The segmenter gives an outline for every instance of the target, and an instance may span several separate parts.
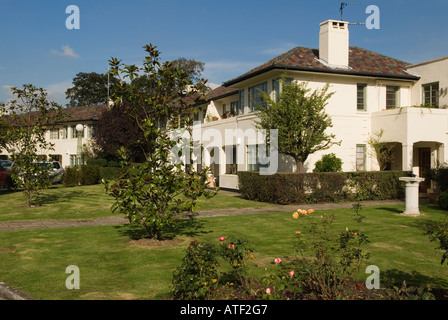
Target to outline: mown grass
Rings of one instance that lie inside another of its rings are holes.
[[[255,249],[255,259],[250,261],[250,276],[261,277],[275,269],[274,258],[279,257],[285,262],[291,261],[296,255],[294,248],[295,231],[305,231],[307,222],[293,219],[290,212],[253,215],[244,215],[195,219],[182,221],[177,237],[157,245],[144,246],[144,241],[135,242],[130,237],[132,230],[128,225],[27,231],[0,232],[0,280],[29,294],[38,299],[164,299],[169,298],[173,270],[180,265],[189,242],[194,239],[219,243],[219,237],[232,235],[246,237]],[[392,282],[399,284],[404,280],[410,285],[431,285],[435,287],[448,288],[448,266],[440,264],[441,252],[435,249],[436,244],[423,234],[429,224],[439,221],[447,213],[433,206],[421,206],[422,216],[414,218],[401,216],[403,206],[364,207],[361,213],[367,217],[361,225],[362,230],[369,238],[370,242],[365,248],[371,255],[366,265],[376,265],[380,268],[382,285]],[[334,210],[336,220],[332,227],[335,233],[357,227],[353,219],[353,209]],[[80,290],[66,290],[65,281],[68,276],[64,271],[68,265],[77,265],[80,270]],[[358,277],[368,277],[361,271]],[[325,212],[315,211],[317,216]],[[303,236],[311,237],[304,232]]]
[[[105,193],[104,185],[98,185],[71,187],[64,187],[60,185],[56,185],[47,190],[43,190],[39,200],[39,204],[31,208],[26,207],[26,203],[22,192],[7,192],[0,189],[0,221],[28,220],[43,219],[85,219],[103,217],[114,215],[111,209],[115,199]],[[199,210],[205,210],[235,208],[241,208],[265,206],[269,204],[254,201],[246,200],[239,197],[218,194],[212,199],[199,198]]]

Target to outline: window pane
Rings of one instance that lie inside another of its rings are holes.
[[[356,150],[356,170],[359,171],[365,171],[365,153],[366,149],[365,145],[357,145]]]
[[[237,110],[237,114],[239,115],[244,114],[244,105],[245,107],[244,100],[244,90],[241,90],[239,93],[239,101]]]
[[[357,110],[366,110],[366,84],[358,84],[357,87]]]
[[[262,97],[261,91],[262,92],[267,92],[267,82],[266,82],[250,88],[249,89],[249,103],[250,111],[252,112],[257,110],[257,105],[265,105],[266,103]]]
[[[423,104],[426,106],[430,106],[438,108],[439,106],[439,83],[431,83],[433,84],[429,84],[423,85]]]
[[[398,107],[398,97],[399,87],[395,87],[389,86],[386,89],[386,108],[389,109],[390,109]]]

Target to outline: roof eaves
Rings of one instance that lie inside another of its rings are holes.
[[[325,70],[313,68],[300,67],[296,67],[276,65],[271,65],[264,68],[256,71],[252,73],[230,80],[224,83],[223,86],[229,86],[267,72],[275,69],[280,70],[285,70],[302,71],[319,73],[336,74],[345,75],[374,77],[392,79],[414,80],[419,81],[420,77],[409,73],[409,76],[401,75],[387,74],[364,72],[345,70],[333,70],[329,69]]]

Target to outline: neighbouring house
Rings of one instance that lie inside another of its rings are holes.
[[[254,129],[257,118],[256,101],[260,99],[258,92],[262,90],[275,98],[281,90],[280,78],[285,75],[288,81],[307,82],[312,89],[321,88],[326,84],[330,84],[330,91],[335,92],[326,109],[334,124],[331,130],[342,145],[311,155],[305,165],[304,172],[312,172],[315,162],[325,154],[334,153],[343,160],[343,171],[362,171],[379,170],[379,165],[369,147],[368,140],[382,129],[384,133],[381,141],[393,144],[394,159],[387,169],[411,171],[422,177],[426,170],[448,160],[446,147],[448,128],[448,96],[448,57],[413,65],[367,50],[349,45],[349,22],[329,20],[320,24],[319,49],[297,47],[225,83],[209,93],[208,100],[202,107],[203,111],[197,116],[202,132],[212,129],[223,137],[227,129],[240,130]],[[210,166],[213,174],[220,187],[238,189],[237,171],[258,170],[260,166],[256,163],[258,142],[250,141],[244,137],[234,145],[212,144],[205,148],[205,155],[202,166]],[[279,156],[278,172],[295,172],[294,161],[285,155]],[[239,159],[236,155],[239,145],[244,143],[244,155]],[[431,186],[423,183],[423,192]],[[421,108],[429,105],[433,108]]]
[[[80,163],[79,147],[88,146],[91,140],[95,123],[100,119],[101,115],[107,108],[106,104],[100,105],[86,106],[70,108],[64,108],[63,111],[66,116],[63,123],[58,123],[47,130],[46,135],[47,140],[54,144],[54,150],[45,151],[39,155],[42,161],[59,161],[63,167],[74,166]],[[14,150],[0,150],[0,157],[6,158],[10,158],[14,155]],[[78,141],[78,133],[76,129],[76,125],[81,125],[82,129]]]

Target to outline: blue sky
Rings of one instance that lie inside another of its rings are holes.
[[[78,72],[107,72],[107,60],[114,56],[128,64],[139,64],[144,58],[143,45],[153,43],[162,53],[161,60],[171,60],[182,57],[204,62],[206,69],[203,75],[213,85],[219,85],[296,46],[318,48],[319,23],[329,19],[340,19],[339,8],[342,0],[183,0],[166,0],[162,1],[140,0],[119,1],[113,0],[89,0],[83,1],[69,0],[0,0],[0,101],[11,99],[9,86],[21,86],[27,82],[48,90],[49,98],[63,105],[67,103],[64,93]],[[370,30],[360,25],[350,27],[350,45],[360,47],[412,63],[448,56],[448,18],[448,0],[419,1],[415,0],[382,0],[374,1],[356,0],[361,4],[344,7],[344,20],[355,23],[364,22],[369,16],[365,9],[370,5],[376,5],[380,10],[380,30]],[[69,15],[65,12],[68,5],[77,5],[80,11],[80,29],[67,30],[65,22]]]

